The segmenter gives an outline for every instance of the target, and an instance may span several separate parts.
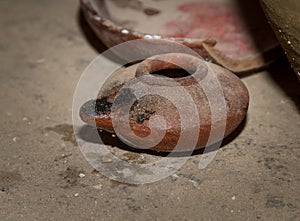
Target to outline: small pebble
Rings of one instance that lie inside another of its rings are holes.
[[[197,182],[194,180],[189,180],[189,182],[191,182],[195,188],[199,189],[199,185],[198,182]]]
[[[45,59],[42,58],[37,60],[36,61],[37,64],[41,64],[45,62]]]
[[[115,138],[117,136],[114,134],[112,134],[112,137]]]
[[[17,139],[19,138],[15,137],[11,140],[13,140],[13,142],[17,142]]]
[[[102,188],[102,184],[96,184],[98,185],[94,185],[93,188],[99,190]]]
[[[104,156],[102,157],[101,158],[101,162],[104,163],[111,163],[112,161],[112,159],[108,157]]]
[[[79,193],[75,193],[74,196],[77,197],[79,196]]]
[[[281,104],[285,104],[287,102],[285,100],[281,100],[280,102]]]
[[[175,178],[176,179],[180,177],[176,174],[172,174],[172,178]]]
[[[80,178],[84,178],[85,176],[85,174],[84,173],[80,173],[79,176]]]
[[[237,198],[234,196],[232,196],[231,199],[234,200]]]
[[[291,42],[292,41],[287,41],[287,45],[288,43],[290,46]]]
[[[0,192],[7,192],[8,190],[8,188],[4,186],[0,186]]]

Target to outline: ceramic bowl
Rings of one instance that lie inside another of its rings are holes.
[[[241,1],[233,0],[140,0],[81,0],[81,7],[85,17],[91,27],[99,38],[109,47],[131,40],[138,39],[170,39],[183,44],[191,48],[196,51],[207,60],[219,64],[228,69],[234,72],[245,72],[261,68],[269,64],[280,56],[280,52],[277,41],[272,30],[269,26],[261,9],[258,1],[248,0]]]

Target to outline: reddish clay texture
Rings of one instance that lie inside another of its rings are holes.
[[[226,117],[223,119],[217,115],[217,120],[212,126],[211,103],[202,85],[197,81],[206,78],[205,68],[202,72],[182,77],[172,78],[186,90],[192,98],[200,117],[198,122],[190,122],[187,131],[187,137],[199,128],[198,141],[196,144],[196,149],[206,146],[212,127],[220,129],[225,122],[225,127],[224,137],[228,136],[241,122],[246,115],[248,107],[249,99],[248,90],[238,77],[222,67],[209,63],[205,62],[209,67],[217,78],[221,86],[226,105],[224,111]],[[129,123],[132,130],[136,136],[141,137],[147,136],[151,133],[148,123],[152,116],[163,116],[167,123],[167,128],[166,133],[162,140],[150,149],[168,152],[173,150],[177,143],[181,133],[181,116],[176,106],[169,100],[157,95],[149,94],[136,101],[131,107]],[[181,66],[185,69],[194,71],[197,63],[193,56],[184,54],[173,53],[163,55],[155,56],[133,66],[127,68],[121,73],[125,76],[130,75],[134,77],[125,83],[133,82],[136,78],[161,70],[169,70],[171,74],[176,72],[174,68]],[[101,93],[101,96],[97,99],[104,103],[102,106],[98,106],[98,113],[95,113],[95,101],[89,101],[82,106],[80,113],[82,120],[89,124],[110,132],[114,132],[114,129],[111,117],[111,110],[107,110],[105,107],[110,106],[125,91],[121,89],[123,83]],[[151,85],[160,85],[167,86],[171,88],[168,92],[174,94],[178,93],[175,86],[172,90],[172,82],[159,76],[155,76],[143,83]],[[192,137],[185,138],[185,145],[177,151],[189,151],[195,148]],[[120,125],[125,121],[123,113],[117,108],[115,116],[117,121]],[[127,129],[125,128],[119,128],[119,132],[123,136],[131,136]],[[189,106],[184,106],[184,101],[180,106],[188,113],[192,114]],[[163,129],[159,124],[154,126],[157,133],[163,133]],[[178,100],[186,100],[178,94]],[[164,59],[164,62],[160,61],[160,57]],[[172,62],[178,62],[173,66]],[[220,140],[213,140],[214,143]]]
[[[218,2],[205,1],[196,3],[183,3],[178,9],[178,11],[187,15],[187,18],[182,20],[171,17],[169,21],[160,21],[165,24],[165,28],[158,29],[158,33],[146,33],[130,28],[126,28],[110,19],[110,15],[103,0],[81,0],[81,6],[88,22],[99,38],[109,47],[128,41],[136,39],[169,39],[182,44],[194,50],[207,60],[221,65],[231,71],[237,73],[252,71],[263,68],[279,57],[281,52],[271,30],[266,21],[263,14],[260,10],[259,5],[250,1],[244,1],[238,5],[243,5],[243,10],[239,10],[239,6],[231,7],[222,3]],[[97,2],[98,11],[92,7],[90,2]],[[158,14],[164,13],[162,9]],[[247,17],[243,21],[243,16]]]
[[[241,57],[248,56],[256,50],[254,45],[249,36],[247,29],[247,24],[241,20],[237,10],[233,7],[228,7],[227,5],[214,2],[201,2],[197,3],[187,3],[180,6],[178,10],[187,14],[188,18],[185,20],[179,20],[171,21],[166,23],[166,37],[189,38],[197,38],[200,36],[206,39],[216,39],[218,42],[218,49],[222,45],[221,49],[227,56]]]

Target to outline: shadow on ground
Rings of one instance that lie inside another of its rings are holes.
[[[98,133],[94,133],[96,129],[90,126],[86,125],[81,128],[78,135],[81,139],[87,142],[103,144],[110,146],[119,148],[125,150],[137,153],[143,153],[158,156],[168,157],[169,153],[167,152],[160,152],[152,150],[144,149],[136,149],[129,146],[124,143],[116,136],[112,136],[112,134],[108,132],[104,131],[99,131],[98,129]],[[237,127],[235,131],[234,131],[222,141],[220,148],[221,148],[230,143],[241,133],[245,126],[247,122],[247,121],[246,117],[241,124]],[[172,153],[172,157],[182,157],[189,156],[192,154],[189,152],[179,152],[177,153]],[[209,147],[203,148],[193,151],[192,155],[196,155],[203,154],[205,150],[209,152]]]

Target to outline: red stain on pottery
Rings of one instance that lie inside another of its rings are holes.
[[[178,7],[178,11],[185,14],[182,16],[188,15],[185,19],[172,20],[165,24],[167,36],[169,37],[188,38],[209,38],[216,39],[218,43],[217,47],[227,55],[230,56],[246,56],[255,51],[255,48],[252,42],[251,37],[243,20],[239,10],[235,7],[227,4],[207,2],[201,2],[199,3],[187,3]]]

